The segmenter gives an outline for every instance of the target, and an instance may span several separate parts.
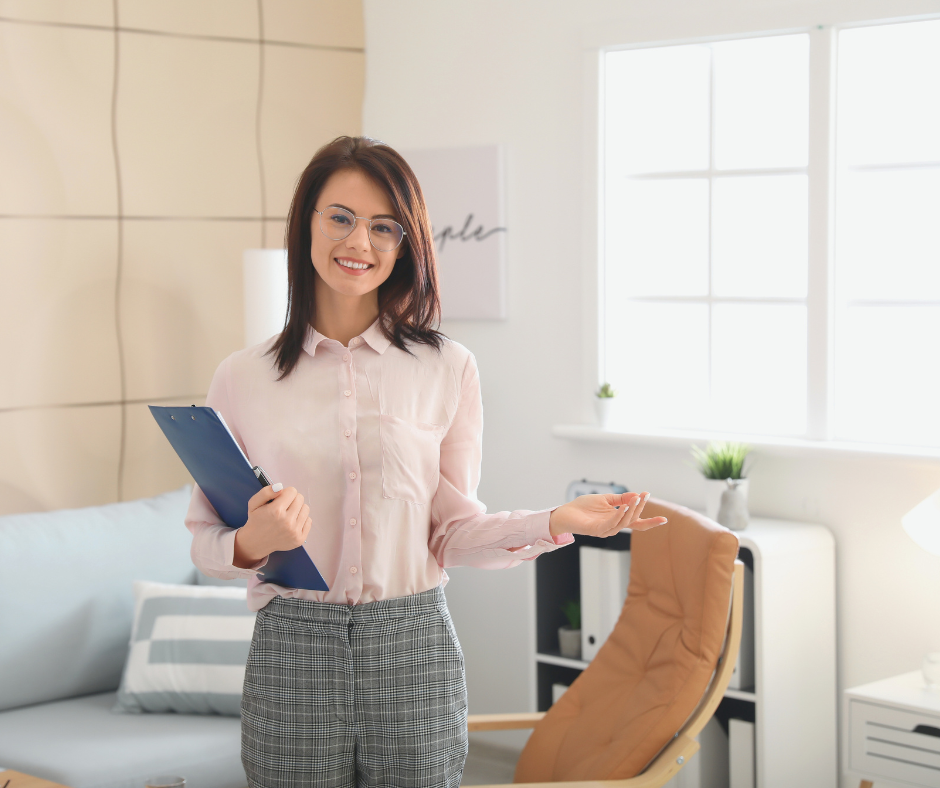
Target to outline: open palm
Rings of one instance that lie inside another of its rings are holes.
[[[600,537],[609,537],[627,528],[634,530],[646,530],[666,523],[667,519],[663,517],[641,519],[642,511],[649,496],[649,493],[602,494],[583,495],[557,508],[550,515],[550,530],[553,536],[565,533],[579,534]]]

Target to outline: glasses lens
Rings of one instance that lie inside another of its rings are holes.
[[[333,240],[341,240],[347,237],[351,233],[355,223],[355,219],[354,215],[344,209],[336,207],[327,207],[320,215],[320,225],[322,233],[327,237]]]
[[[401,243],[404,233],[402,226],[393,220],[383,219],[377,219],[372,221],[370,229],[370,239],[373,246],[380,251],[390,251],[396,249]]]

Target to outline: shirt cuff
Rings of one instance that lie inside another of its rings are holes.
[[[572,534],[566,533],[555,536],[551,535],[549,524],[552,509],[537,512],[529,516],[526,529],[526,534],[527,544],[534,545],[539,541],[546,542],[560,546],[566,545],[572,543],[574,539]]]
[[[230,529],[230,533],[224,534],[222,538],[223,555],[223,559],[227,566],[231,567],[231,571],[238,573],[240,577],[252,577],[258,570],[266,565],[269,557],[267,556],[262,560],[248,568],[236,567],[234,564],[234,554],[235,538],[237,533],[237,529]]]

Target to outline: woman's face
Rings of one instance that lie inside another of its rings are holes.
[[[361,296],[376,290],[390,276],[396,260],[405,253],[407,239],[403,239],[399,247],[390,251],[379,251],[370,243],[368,221],[358,218],[352,232],[342,240],[331,240],[321,230],[321,215],[313,213],[311,223],[311,258],[317,273],[328,287],[345,296]],[[314,208],[327,214],[330,207],[342,207],[356,216],[368,219],[385,218],[400,221],[389,199],[376,183],[358,170],[340,170],[327,179]]]

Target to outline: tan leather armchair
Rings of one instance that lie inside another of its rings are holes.
[[[734,534],[694,511],[651,498],[644,510],[645,517],[666,516],[669,524],[632,535],[632,555],[628,597],[613,632],[593,660],[557,703],[546,713],[469,715],[469,731],[534,728],[518,762],[513,782],[530,784],[530,788],[566,786],[570,788],[657,788],[667,783],[700,748],[695,739],[716,710],[731,679],[741,640],[744,571],[737,557],[738,541]]]

